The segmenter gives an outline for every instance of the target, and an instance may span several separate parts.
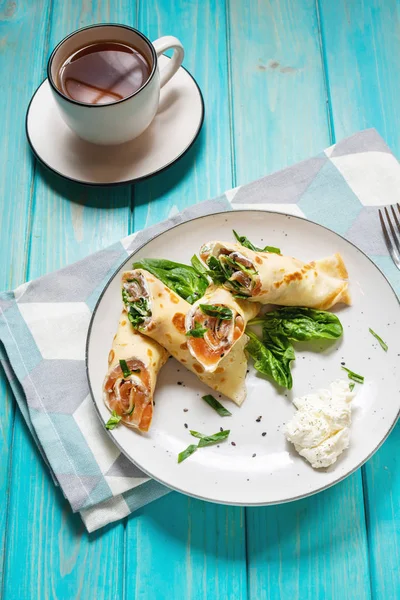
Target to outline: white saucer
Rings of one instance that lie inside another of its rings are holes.
[[[54,99],[47,79],[40,85],[31,100],[26,117],[26,132],[31,148],[37,159],[54,172],[72,181],[92,185],[110,185],[127,184],[152,175],[169,166],[184,154],[192,144],[200,131],[204,116],[204,106],[201,92],[194,79],[182,66],[172,79],[161,91],[159,110],[150,127],[138,138],[130,142],[117,146],[98,146],[82,140],[64,123]],[[162,55],[159,59],[161,68],[169,58]]]

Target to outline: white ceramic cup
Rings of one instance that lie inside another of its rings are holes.
[[[63,39],[56,47],[49,58],[47,70],[48,78],[53,95],[64,120],[79,137],[93,143],[103,145],[114,145],[124,143],[137,137],[146,130],[155,117],[159,104],[160,88],[168,82],[181,66],[184,56],[184,49],[179,40],[172,36],[161,37],[152,43],[140,32],[128,26],[116,24],[99,24],[80,29]],[[78,50],[90,44],[106,41],[118,41],[134,47],[145,57],[151,68],[150,76],[140,89],[128,97],[109,104],[89,104],[73,100],[63,93],[58,86],[59,71],[66,59]],[[172,60],[159,72],[158,57],[169,49],[174,49]]]

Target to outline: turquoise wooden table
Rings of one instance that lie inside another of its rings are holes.
[[[76,260],[189,205],[310,156],[339,139],[365,127],[375,127],[400,157],[400,4],[394,0],[73,0],[0,0],[0,106],[1,140],[0,287],[5,290]],[[0,587],[4,600],[49,599],[227,600],[400,599],[400,497],[399,426],[366,466],[335,487],[313,497],[283,506],[248,509],[213,505],[173,493],[149,505],[130,518],[89,536],[52,482],[2,376],[0,395]],[[152,39],[168,33],[179,37],[187,50],[184,65],[194,74],[204,94],[207,116],[199,139],[184,158],[161,175],[131,187],[96,189],[73,185],[48,173],[32,158],[25,139],[24,118],[29,99],[43,78],[50,49],[70,31],[93,22],[122,22],[139,28]]]

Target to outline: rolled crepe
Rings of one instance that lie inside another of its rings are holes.
[[[248,321],[256,316],[259,310],[259,304],[241,300],[235,299],[230,292],[222,288],[211,286],[203,297],[190,307],[185,320],[185,324],[188,347],[192,355],[204,368],[205,372],[214,372],[236,344],[244,334],[245,328]]]
[[[351,304],[348,289],[348,274],[341,255],[337,253],[327,258],[306,263],[295,258],[273,253],[255,252],[238,244],[214,241],[203,245],[200,251],[200,257],[210,268],[219,273],[222,285],[230,291],[247,297],[248,301],[287,306],[300,306],[326,310],[338,303]]]
[[[148,431],[151,423],[153,412],[153,398],[158,372],[165,363],[168,357],[168,352],[154,340],[142,335],[132,327],[125,309],[120,318],[118,328],[108,358],[109,368],[103,385],[104,401],[110,412],[115,411],[121,417],[124,424],[130,427],[144,431]],[[125,361],[130,374],[124,374],[119,360]]]
[[[188,347],[188,339],[186,335],[185,324],[186,315],[191,307],[189,303],[181,298],[148,272],[142,269],[138,269],[126,272],[122,275],[122,287],[123,299],[131,320],[141,333],[154,339],[166,348],[170,354],[196,375],[203,382],[211,388],[233,400],[236,404],[240,405],[246,397],[245,380],[247,365],[247,360],[244,349],[248,339],[247,335],[242,335],[228,356],[223,359],[214,373],[207,373],[204,368],[192,355]]]

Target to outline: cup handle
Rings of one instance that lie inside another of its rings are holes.
[[[174,75],[182,64],[184,56],[184,49],[180,41],[175,36],[164,36],[152,42],[158,57],[164,53],[167,49],[173,48],[174,51],[172,57],[166,66],[160,71],[160,87],[163,87]]]

